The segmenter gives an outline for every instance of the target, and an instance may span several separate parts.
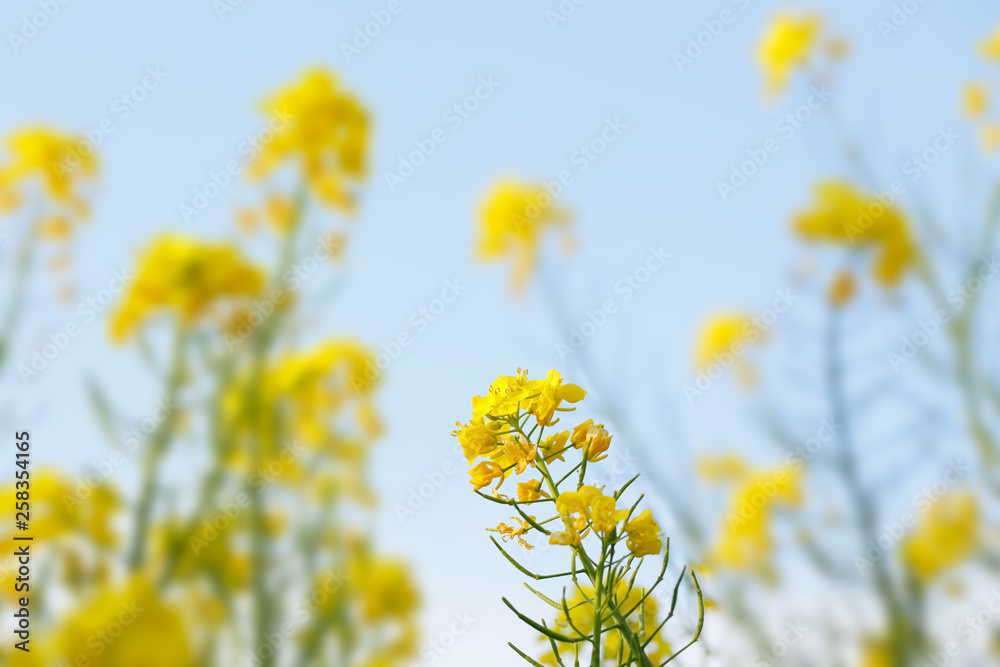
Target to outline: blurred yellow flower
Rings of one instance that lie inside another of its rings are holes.
[[[61,630],[59,643],[60,651],[68,664],[78,664],[82,655],[90,667],[182,667],[196,664],[191,656],[187,635],[179,612],[159,599],[151,584],[140,578],[135,578],[119,590],[105,590],[90,604],[74,612],[66,621]]]
[[[838,181],[822,181],[815,187],[816,203],[814,208],[798,213],[793,219],[793,228],[803,238],[809,241],[821,240],[836,244],[877,246],[878,254],[873,270],[874,277],[879,284],[890,285],[898,283],[908,268],[918,260],[918,251],[911,237],[909,222],[904,213],[894,206],[895,196],[891,194],[875,197],[864,195],[849,183]]]
[[[64,215],[53,215],[41,221],[38,227],[38,232],[41,237],[52,240],[65,240],[71,236],[73,230],[71,221]]]
[[[555,620],[555,625],[562,633],[572,637],[592,636],[595,624],[594,601],[595,590],[588,585],[577,585],[566,599],[566,611],[559,612]],[[644,591],[639,588],[629,588],[626,581],[619,581],[612,593],[610,605],[622,610],[634,610],[626,620],[633,633],[640,635],[644,628],[647,634],[657,627],[662,619],[658,618],[659,606],[653,596],[643,599]],[[660,664],[671,654],[670,646],[658,633],[654,639],[647,635],[641,637],[651,643],[643,650],[654,666]],[[607,621],[602,635],[604,643],[603,650],[605,656],[618,656],[621,632]],[[555,655],[550,651],[539,659],[542,664],[558,665]],[[626,658],[631,656],[627,643],[621,650]]]
[[[794,507],[802,502],[799,470],[789,467],[770,470],[749,471],[740,481],[731,501],[721,533],[708,559],[710,567],[719,566],[735,570],[754,571],[769,579],[772,575],[769,559],[773,548],[771,527],[774,510],[779,505]]]
[[[1000,123],[989,122],[981,127],[981,141],[984,151],[988,153],[994,153],[1000,146]]]
[[[17,184],[34,176],[39,177],[47,195],[57,202],[77,206],[82,204],[74,190],[78,180],[93,178],[97,171],[97,161],[93,146],[81,136],[67,135],[47,127],[31,126],[12,133],[7,139],[6,144],[13,159],[9,163],[0,167],[0,194],[7,203],[19,200],[16,189]]]
[[[85,537],[102,546],[113,546],[118,540],[112,526],[113,515],[119,507],[118,495],[104,484],[95,487],[83,480],[71,480],[55,470],[43,469],[35,473],[31,482],[31,524],[32,534],[36,540],[51,540],[72,535]],[[2,491],[5,497],[14,498],[17,490],[13,484]]]
[[[782,91],[795,68],[807,65],[814,49],[822,26],[822,20],[818,14],[799,16],[788,12],[778,14],[771,22],[758,49],[758,60],[764,71],[768,96],[773,96]]]
[[[962,110],[964,115],[971,118],[975,118],[980,117],[987,113],[989,106],[989,90],[987,86],[977,83],[971,83],[964,86],[962,92]]]
[[[404,560],[381,558],[367,555],[355,558],[352,562],[351,584],[362,593],[361,610],[364,618],[369,622],[389,617],[394,618],[406,617],[417,609],[420,601],[419,594],[407,565]]]
[[[514,270],[512,276],[512,284],[516,291],[522,289],[537,264],[543,235],[546,228],[567,227],[572,217],[568,211],[557,206],[554,198],[542,185],[526,184],[511,180],[505,180],[496,184],[484,199],[479,212],[479,232],[476,249],[477,257],[484,262],[510,257],[514,257]]]
[[[879,639],[866,639],[862,652],[860,667],[893,667],[894,663],[891,648],[883,637]]]
[[[372,369],[376,367],[376,355],[362,343],[348,339],[335,339],[322,344],[311,350],[290,355],[279,361],[266,374],[266,402],[286,422],[283,430],[290,429],[302,440],[314,447],[332,446],[334,450],[345,434],[366,441],[373,439],[382,431],[382,425],[372,403],[372,392],[378,377],[369,379]],[[356,403],[355,420],[349,429],[341,413],[346,407]],[[338,419],[340,428],[335,431],[331,421],[334,417]]]
[[[856,292],[856,283],[852,273],[843,269],[837,273],[828,291],[828,299],[830,303],[836,306],[843,306],[850,302],[853,298]]]
[[[746,344],[756,342],[762,339],[763,333],[760,327],[755,323],[750,315],[743,313],[721,313],[710,316],[703,325],[696,341],[695,352],[695,366],[700,370],[705,370],[714,363],[733,357],[737,361],[744,353]],[[724,367],[730,365],[723,362]]]
[[[267,197],[264,206],[264,217],[274,230],[281,234],[286,234],[292,231],[297,222],[297,218],[294,203],[287,198],[279,194],[272,194]]]
[[[901,554],[904,562],[915,574],[921,582],[927,583],[949,569],[959,564],[974,554],[979,544],[979,529],[980,513],[975,497],[968,491],[950,493],[931,506],[913,533],[906,538],[901,548]]]
[[[231,245],[206,243],[176,235],[164,235],[154,240],[141,259],[137,277],[131,284],[124,301],[111,320],[111,339],[118,341],[124,340],[140,322],[158,310],[168,308],[177,310],[182,326],[189,326],[221,300],[234,297],[251,297],[259,292],[263,283],[263,272],[239,255],[239,251]]]
[[[989,59],[1000,61],[1000,27],[997,27],[990,37],[980,42],[979,47],[979,51],[982,56]]]
[[[321,201],[328,205],[350,211],[354,209],[354,202],[344,183],[349,179],[360,180],[366,176],[370,121],[368,114],[355,96],[343,90],[333,73],[323,69],[311,69],[300,80],[275,94],[263,104],[264,111],[273,115],[271,126],[273,137],[264,143],[257,160],[251,167],[251,177],[264,177],[290,158],[298,159],[306,181]]]
[[[699,475],[708,482],[718,482],[738,479],[744,477],[748,472],[747,464],[742,457],[734,453],[726,453],[714,456],[704,455],[699,457],[696,464]]]

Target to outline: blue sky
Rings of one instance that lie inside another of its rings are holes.
[[[776,129],[780,120],[808,99],[808,86],[798,80],[774,104],[765,104],[752,50],[768,18],[781,7],[819,8],[854,45],[831,98],[848,125],[879,160],[873,165],[882,183],[898,178],[909,156],[930,144],[940,129],[955,126],[961,137],[914,191],[961,216],[971,209],[952,174],[977,155],[971,128],[958,118],[959,84],[989,73],[971,47],[1000,20],[1000,12],[986,0],[928,1],[896,32],[884,36],[878,21],[891,19],[893,2],[612,2],[589,0],[555,25],[545,13],[559,8],[557,0],[512,0],[502,3],[399,0],[401,10],[361,52],[345,56],[343,44],[390,2],[245,1],[220,17],[211,0],[146,3],[73,0],[15,52],[8,35],[0,47],[0,130],[40,120],[69,129],[92,130],[110,117],[115,129],[99,146],[103,170],[93,220],[75,249],[78,294],[95,295],[156,231],[177,230],[210,238],[233,237],[232,209],[252,200],[253,190],[242,182],[226,188],[203,213],[185,223],[178,210],[264,126],[256,103],[311,65],[329,66],[363,99],[376,118],[371,168],[349,250],[349,279],[334,304],[313,317],[324,335],[354,335],[376,346],[409,331],[415,340],[389,367],[379,400],[389,428],[374,457],[372,475],[383,499],[376,523],[382,545],[412,557],[425,587],[427,636],[445,631],[453,614],[469,612],[478,621],[436,665],[511,664],[500,636],[531,640],[498,602],[502,594],[520,595],[520,577],[496,555],[481,528],[504,518],[473,498],[449,432],[495,375],[523,366],[538,374],[553,367],[586,385],[555,348],[570,335],[556,325],[538,280],[520,300],[510,297],[507,266],[480,266],[472,260],[474,210],[488,185],[503,175],[552,180],[567,169],[574,177],[558,201],[576,212],[576,254],[548,253],[544,264],[568,318],[578,324],[610,297],[621,307],[586,345],[602,374],[628,389],[637,424],[656,430],[664,399],[680,414],[693,446],[725,444],[739,434],[719,418],[737,394],[724,386],[690,409],[679,388],[691,379],[690,351],[696,323],[716,308],[764,309],[788,285],[800,251],[788,233],[788,216],[808,203],[815,179],[846,171],[827,125],[817,117],[787,138]],[[8,370],[4,394],[16,396],[16,416],[31,422],[44,445],[39,458],[83,468],[109,451],[86,404],[81,378],[95,376],[135,415],[146,415],[158,396],[132,350],[111,347],[101,321],[90,325],[51,369],[25,390]],[[76,315],[50,305],[51,284],[37,288],[18,356]],[[744,187],[723,203],[715,184],[770,137],[780,137],[780,148]],[[401,525],[392,506],[447,462],[459,468],[416,516]],[[391,189],[383,175],[439,127],[447,138],[407,181]],[[670,252],[670,260],[627,302],[614,286],[646,262],[650,246]],[[674,56],[725,10],[734,20],[681,72]],[[411,314],[431,305],[450,279],[466,289],[425,331],[411,323]],[[610,120],[624,126],[618,139],[581,172],[580,147],[599,135]],[[29,0],[8,0],[0,11],[0,30],[17,32],[38,7]],[[445,113],[475,91],[482,77],[498,87],[458,126]],[[118,99],[141,83],[150,68],[163,78],[124,118]]]

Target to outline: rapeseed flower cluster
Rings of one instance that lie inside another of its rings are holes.
[[[587,394],[580,386],[564,382],[558,371],[550,371],[544,379],[530,380],[527,371],[519,369],[515,375],[498,376],[484,395],[473,397],[471,418],[454,432],[470,465],[470,480],[477,495],[518,512],[492,530],[500,535],[502,543],[513,540],[529,551],[536,536],[556,548],[567,548],[572,570],[563,574],[574,579],[574,594],[563,591],[561,603],[535,591],[538,596],[561,613],[553,625],[529,619],[504,600],[520,618],[542,634],[552,650],[541,660],[552,665],[579,664],[583,656],[599,665],[604,658],[618,665],[660,665],[688,647],[673,652],[661,633],[667,617],[659,618],[656,603],[650,596],[663,579],[669,552],[661,530],[649,509],[639,510],[642,497],[630,506],[622,505],[623,495],[638,475],[614,491],[591,483],[586,476],[607,456],[613,438],[604,425],[589,419],[567,429],[548,434]],[[665,553],[657,580],[648,588],[639,587],[636,577],[645,558]],[[550,578],[528,571],[493,538],[493,542],[513,566],[536,579]],[[516,498],[499,493],[506,478],[517,477]],[[692,643],[699,637],[704,608],[697,578],[691,573],[702,614]],[[482,490],[496,482],[489,495]]]

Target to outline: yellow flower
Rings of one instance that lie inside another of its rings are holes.
[[[892,667],[895,662],[892,654],[892,650],[885,638],[868,638],[864,642],[860,667]]]
[[[537,452],[537,445],[524,439],[520,434],[514,434],[505,437],[503,446],[492,455],[493,460],[501,466],[508,474],[512,471],[518,474],[522,474],[528,465],[533,465]]]
[[[418,608],[420,600],[418,591],[405,561],[397,559],[375,558],[368,556],[355,559],[352,584],[363,593],[362,604],[362,613],[365,620],[369,622],[385,618],[400,618],[409,615]]]
[[[601,491],[595,487],[590,485],[586,485],[581,487],[576,491],[568,491],[560,493],[556,501],[556,507],[558,512],[563,515],[578,514],[585,516],[589,516],[590,506],[594,499],[601,497]]]
[[[294,158],[300,161],[302,173],[317,196],[326,204],[350,211],[354,205],[353,198],[343,185],[347,179],[361,180],[367,173],[366,156],[369,138],[369,116],[355,96],[343,90],[332,73],[322,69],[314,69],[306,72],[301,80],[279,92],[265,102],[262,108],[274,117],[271,126],[275,136],[264,144],[257,160],[251,167],[251,177],[265,176],[287,160]]]
[[[541,447],[547,453],[544,459],[547,463],[555,460],[564,461],[564,450],[570,437],[570,431],[562,431],[561,433],[546,437]]]
[[[541,489],[542,484],[542,480],[530,480],[529,482],[523,483],[518,483],[517,490],[518,500],[522,502],[533,501],[540,499],[542,497],[548,497],[547,493]]]
[[[989,108],[989,91],[987,86],[977,83],[972,83],[964,85],[962,93],[962,107],[964,115],[971,118],[975,118],[980,117],[986,114]]]
[[[988,59],[1000,61],[1000,27],[998,27],[989,38],[979,43],[979,51],[982,56]]]
[[[887,206],[878,199],[861,193],[849,183],[837,181],[823,181],[816,186],[816,204],[813,209],[802,212],[795,216],[793,226],[796,232],[808,241],[823,240],[831,243],[872,245],[878,247],[878,257],[872,271],[876,281],[884,285],[893,285],[900,281],[905,271],[917,261],[918,252],[911,238],[908,220],[903,213],[891,204]]]
[[[45,219],[39,223],[38,230],[39,235],[43,238],[54,240],[65,240],[71,236],[73,229],[71,221],[64,215],[54,215]]]
[[[800,473],[792,468],[779,468],[772,470],[763,470],[747,474],[734,494],[726,518],[722,533],[710,556],[710,567],[717,564],[737,570],[754,570],[769,578],[771,574],[768,559],[773,548],[771,526],[774,509],[777,505],[798,506],[802,501],[799,481]]]
[[[836,306],[844,306],[852,300],[856,292],[856,283],[854,279],[853,274],[846,270],[842,270],[837,274],[828,291],[828,299],[830,303]]]
[[[549,372],[545,380],[527,380],[527,370],[518,369],[517,376],[500,376],[491,385],[486,396],[477,396],[473,398],[473,417],[485,416],[495,419],[514,414],[521,410],[534,414],[539,425],[549,425],[553,423],[552,417],[563,401],[575,403],[581,400],[587,393],[575,384],[563,384],[560,374],[554,370]]]
[[[578,448],[582,447],[587,440],[587,436],[591,428],[593,428],[594,424],[593,420],[590,419],[576,426],[571,433],[570,442]]]
[[[758,48],[758,60],[764,71],[768,95],[773,96],[783,89],[795,68],[807,65],[815,46],[822,24],[821,18],[815,14],[800,16],[789,13],[781,13],[774,18]]]
[[[512,527],[504,523],[499,523],[495,531],[501,533],[504,542],[516,538],[520,546],[529,550],[534,547],[524,540],[522,536],[531,529],[531,524],[526,521],[523,521],[515,517],[511,517],[512,520],[520,524],[517,528]],[[531,516],[531,520],[535,520],[535,516]]]
[[[527,377],[527,370],[518,369],[517,376],[500,376],[490,386],[486,396],[475,396],[472,400],[474,417],[485,416],[495,419],[515,414],[522,409],[527,409],[528,405],[527,401],[537,389],[538,381],[528,382]]]
[[[477,244],[477,254],[480,260],[487,261],[514,256],[515,266],[511,281],[516,290],[522,289],[537,263],[540,250],[542,235],[546,229],[566,226],[572,218],[567,211],[556,206],[554,199],[542,185],[530,185],[508,180],[499,183],[490,191],[481,206],[479,217],[479,236]]]
[[[550,545],[556,545],[569,546],[578,545],[581,543],[582,537],[576,529],[570,529],[565,531],[555,531],[550,534],[549,541]]]
[[[456,423],[460,428],[452,434],[457,435],[464,454],[471,465],[477,458],[490,455],[499,445],[498,431],[504,425],[495,421],[486,421],[483,416],[472,417],[468,424]]]
[[[541,386],[540,393],[533,401],[530,410],[535,416],[538,425],[547,426],[554,424],[553,417],[556,410],[560,408],[561,402],[576,403],[582,400],[586,395],[586,391],[574,384],[563,384],[561,376],[556,370],[550,370],[545,381]]]
[[[986,153],[994,153],[1000,146],[1000,123],[993,123],[991,122],[984,125],[981,129],[981,142]]]
[[[697,461],[697,469],[700,476],[707,481],[715,482],[743,478],[747,473],[748,469],[745,461],[738,455],[731,452],[716,456],[701,456]]]
[[[154,241],[141,260],[137,278],[131,284],[123,304],[113,316],[111,323],[112,339],[122,341],[143,320],[158,310],[166,308],[177,310],[182,326],[189,326],[221,300],[236,297],[251,297],[259,293],[263,280],[262,272],[241,257],[234,247],[224,244],[209,244],[174,235],[164,235]]]
[[[605,533],[615,529],[618,523],[625,519],[628,515],[628,510],[616,510],[616,501],[614,497],[602,495],[591,502],[591,525],[595,531]]]
[[[653,518],[650,510],[646,509],[637,517],[625,523],[625,531],[628,536],[626,544],[633,555],[640,558],[645,556],[658,554],[662,550],[661,530]]]
[[[280,234],[286,234],[292,231],[297,221],[297,215],[294,203],[287,198],[279,194],[271,194],[267,198],[264,204],[264,214],[265,218],[272,228]]]
[[[0,214],[5,214],[14,211],[19,208],[23,201],[23,196],[19,193],[10,189],[6,189],[0,182]]]
[[[607,457],[603,453],[609,448],[612,437],[602,424],[594,424],[592,420],[588,420],[574,428],[570,441],[578,448],[586,448],[585,454],[588,461],[593,462],[599,461]]]
[[[90,604],[71,615],[60,632],[59,649],[68,664],[84,656],[91,667],[131,667],[138,664],[147,667],[182,667],[194,664],[181,614],[158,598],[152,585],[136,577],[121,589],[104,591]]]
[[[979,543],[979,509],[975,498],[970,492],[955,492],[941,499],[929,509],[921,523],[902,545],[901,551],[903,560],[922,582],[926,583],[965,560],[974,553]]]
[[[32,126],[20,130],[9,136],[6,143],[13,159],[9,164],[0,167],[0,193],[6,192],[7,199],[15,195],[10,194],[18,183],[35,176],[39,177],[47,195],[57,202],[68,204],[82,210],[83,204],[74,190],[78,180],[91,178],[97,173],[97,161],[92,145],[82,137],[64,134],[52,129],[40,126]]]
[[[744,354],[744,348],[747,343],[755,343],[764,336],[760,328],[749,315],[741,313],[719,313],[711,316],[704,324],[697,339],[695,351],[695,366],[700,370],[706,369],[723,357],[728,355],[738,359]]]
[[[494,492],[501,486],[505,476],[504,472],[500,465],[492,461],[482,461],[470,470],[471,482],[477,491],[492,483],[493,480],[499,478],[499,481]]]
[[[266,372],[260,391],[263,416],[247,415],[257,421],[247,426],[253,429],[255,423],[265,433],[292,433],[296,440],[313,449],[332,454],[345,468],[344,488],[353,488],[361,498],[368,493],[357,473],[371,442],[382,432],[382,424],[374,407],[372,393],[377,377],[369,380],[369,371],[375,367],[375,353],[360,342],[349,339],[333,339],[309,350],[292,354],[278,360]]]
[[[69,535],[82,535],[103,546],[113,546],[118,540],[112,526],[113,515],[119,506],[119,498],[109,487],[102,485],[92,488],[82,485],[74,487],[73,483],[54,470],[43,469],[33,475],[30,492],[32,534],[36,540],[53,540]],[[12,484],[2,491],[4,496],[13,499],[19,490]]]
[[[628,516],[628,512],[624,510],[616,510],[614,496],[604,496],[602,491],[593,486],[587,485],[581,487],[576,491],[570,491],[561,493],[556,501],[557,512],[566,517],[570,517],[574,514],[578,515],[576,522],[577,531],[583,529],[588,519],[596,532],[608,532],[614,529],[618,523]]]

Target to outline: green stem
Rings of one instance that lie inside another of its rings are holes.
[[[140,497],[136,507],[133,536],[127,562],[130,571],[135,572],[144,565],[149,535],[149,525],[151,520],[153,505],[158,488],[157,479],[160,464],[172,439],[174,421],[177,415],[172,411],[157,427],[152,435],[143,463]],[[184,350],[187,337],[179,323],[175,333],[171,364],[166,389],[166,405],[176,405],[182,381],[184,368]]]

